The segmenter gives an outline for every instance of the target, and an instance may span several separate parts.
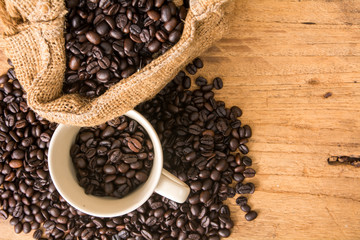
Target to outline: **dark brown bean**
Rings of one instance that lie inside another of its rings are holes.
[[[248,212],[245,216],[245,218],[247,221],[251,221],[254,220],[257,216],[258,215],[257,212],[253,211]]]
[[[90,42],[95,45],[97,45],[101,43],[101,39],[99,35],[96,33],[92,31],[90,31],[86,33],[86,37],[88,40]]]

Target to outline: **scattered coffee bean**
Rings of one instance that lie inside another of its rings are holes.
[[[189,64],[186,66],[186,70],[189,74],[194,75],[196,74],[197,70],[196,66],[193,64]]]
[[[223,83],[221,78],[217,77],[213,80],[213,82],[214,88],[218,90],[223,88]]]
[[[201,87],[202,86],[208,85],[207,84],[207,80],[203,77],[199,76],[201,77],[198,77],[195,81],[196,85]]]
[[[247,198],[243,196],[241,196],[236,199],[236,204],[240,206],[243,205],[247,204]]]
[[[194,59],[193,63],[196,67],[196,68],[200,69],[203,68],[203,63],[201,59],[199,58],[195,58],[197,59]]]
[[[240,205],[241,210],[245,212],[249,212],[251,210],[250,206],[246,204],[241,204],[243,205]]]
[[[247,221],[251,221],[254,220],[257,216],[258,215],[257,212],[253,211],[248,212],[245,216],[245,218]]]

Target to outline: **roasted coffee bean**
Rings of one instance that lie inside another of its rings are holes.
[[[201,77],[196,78],[195,82],[197,86],[201,86],[199,87],[207,85],[207,80],[203,77],[199,76]]]
[[[245,133],[244,137],[246,138],[250,138],[252,135],[252,131],[250,127],[251,126],[246,125],[243,127],[245,131]]]
[[[258,215],[257,212],[253,211],[248,212],[245,216],[245,218],[247,221],[251,221],[254,220],[257,216]]]
[[[242,184],[243,183],[238,183],[236,186],[236,192],[240,194],[250,194],[254,193],[255,188],[254,184],[250,183]]]
[[[170,20],[171,16],[171,10],[169,6],[167,5],[163,5],[161,8],[161,20],[164,22],[168,22]]]
[[[23,166],[23,161],[21,160],[12,160],[9,162],[9,166],[12,168],[19,168]]]
[[[243,173],[244,177],[246,178],[250,178],[254,177],[256,173],[254,169],[250,168],[246,168]]]
[[[203,63],[201,59],[199,58],[195,58],[197,59],[194,59],[193,64],[197,67],[195,68],[201,69],[199,68],[203,68]]]
[[[248,154],[249,153],[249,149],[248,148],[245,144],[241,144],[239,147],[240,152],[244,154]]]
[[[30,232],[31,231],[31,227],[30,223],[26,222],[23,224],[23,232],[26,234]]]
[[[16,234],[18,234],[22,232],[23,228],[23,224],[21,222],[17,223],[14,227],[14,230]]]
[[[236,199],[236,204],[240,206],[243,205],[247,204],[247,198],[243,196],[241,196]]]
[[[8,218],[8,214],[5,210],[1,209],[3,210],[0,210],[0,218],[4,220],[6,220]]]
[[[86,37],[88,40],[90,42],[95,45],[97,45],[101,43],[101,39],[99,35],[96,33],[92,31],[90,31],[86,33]]]
[[[160,13],[155,10],[149,10],[151,11],[147,11],[147,15],[150,16],[148,17],[155,21],[158,21],[159,20],[161,16]]]
[[[111,76],[110,77],[110,72],[107,70],[99,70],[96,74],[96,79],[100,82],[105,83],[109,81]]]
[[[181,32],[180,32],[176,30],[173,31],[169,34],[168,39],[171,43],[175,43],[179,41],[181,37]]]
[[[40,229],[37,229],[33,234],[33,238],[36,239],[40,239],[42,237],[43,233],[44,232]]]
[[[159,41],[155,39],[151,41],[148,45],[148,47],[149,51],[153,53],[159,51],[159,50],[161,46],[161,42],[159,42]]]
[[[186,70],[189,74],[194,75],[196,74],[197,70],[196,66],[193,64],[189,64],[186,66]]]
[[[79,69],[81,64],[81,63],[80,59],[75,56],[72,56],[70,60],[69,61],[69,67],[71,70],[75,70],[75,71]]]
[[[241,160],[242,163],[246,166],[252,166],[252,159],[247,156],[243,156]]]
[[[131,138],[129,139],[128,140],[128,145],[129,149],[133,151],[134,152],[138,153],[141,149],[142,148],[142,144],[135,138]]]
[[[218,90],[223,88],[223,83],[221,78],[218,77],[213,80],[213,84],[214,88]]]
[[[160,30],[156,32],[155,36],[157,40],[161,42],[165,42],[167,41],[169,36],[168,35],[165,31],[161,30]]]
[[[241,204],[243,205],[240,205],[241,210],[245,212],[249,212],[251,210],[250,206],[246,204]]]
[[[102,36],[107,35],[109,33],[110,29],[109,23],[108,25],[106,22],[107,21],[103,21],[97,25],[96,28],[96,32]]]

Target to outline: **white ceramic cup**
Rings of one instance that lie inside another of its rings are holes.
[[[99,197],[85,194],[84,190],[78,183],[70,154],[70,149],[81,127],[65,125],[60,124],[55,131],[50,142],[48,164],[51,177],[56,188],[62,197],[71,205],[75,208],[87,214],[100,217],[113,217],[123,215],[136,209],[148,200],[151,195],[155,192],[163,196],[179,203],[185,202],[190,192],[190,188],[183,182],[163,168],[163,154],[160,141],[156,132],[149,122],[139,113],[135,110],[131,110],[124,115],[137,121],[147,132],[153,144],[154,157],[153,164],[148,180],[137,188],[131,193],[120,199],[109,197]]]

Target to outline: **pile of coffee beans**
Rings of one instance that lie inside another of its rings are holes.
[[[144,128],[135,121],[125,116],[121,116],[96,127],[86,128],[81,128],[74,144],[70,152],[76,172],[79,183],[85,190],[85,194],[91,194],[97,196],[109,196],[121,198],[128,194],[147,180],[153,163],[153,146]]]
[[[213,239],[217,239],[218,235],[227,238],[233,225],[228,212],[217,215],[214,211],[221,210],[222,201],[234,197],[236,193],[241,194],[253,194],[256,189],[252,182],[244,183],[244,179],[254,177],[256,172],[251,168],[252,160],[247,156],[241,157],[240,152],[245,155],[250,152],[246,144],[252,135],[251,128],[247,125],[242,126],[241,122],[238,118],[243,114],[241,110],[237,105],[227,109],[224,102],[215,100],[213,89],[221,89],[223,85],[222,79],[217,77],[211,82],[199,75],[194,81],[199,88],[193,91],[189,90],[191,86],[191,78],[181,71],[155,98],[138,106],[137,110],[147,118],[155,128],[159,135],[164,150],[164,167],[190,186],[191,192],[187,202],[191,213],[186,220],[191,231],[187,233],[180,230],[179,235],[173,236],[182,239],[188,238],[191,232],[201,233],[199,237],[205,235],[210,237],[210,229],[217,233]],[[240,202],[241,209],[248,214],[244,217],[249,221],[253,220],[258,216],[247,204],[246,196],[241,198],[245,200]],[[185,68],[192,75],[196,74],[198,70],[203,67],[203,63],[198,57]],[[208,219],[212,214],[217,217]],[[220,209],[214,209],[216,205]],[[236,151],[240,153],[231,154]],[[197,210],[192,212],[193,208]]]
[[[238,118],[243,114],[239,107],[226,108],[224,102],[215,100],[213,89],[215,85],[220,89],[223,83],[220,78],[211,82],[199,76],[195,81],[199,87],[190,91],[191,79],[182,71],[156,97],[136,107],[155,127],[161,140],[164,152],[164,167],[187,183],[191,189],[189,197],[185,203],[179,204],[156,194],[152,195],[148,201],[136,210],[124,216],[113,218],[100,218],[87,215],[73,208],[59,195],[50,179],[47,162],[48,145],[56,125],[41,118],[27,107],[25,95],[11,68],[8,74],[0,77],[0,153],[0,218],[9,219],[16,233],[29,233],[32,229],[34,239],[110,239],[114,236],[118,239],[144,239],[148,240],[159,239],[190,239],[194,240],[205,239],[215,240],[229,236],[234,223],[231,219],[229,207],[222,202],[239,194],[252,194],[256,188],[252,183],[243,181],[254,176],[255,172],[251,167],[253,161],[246,155],[249,151],[246,144],[252,133],[250,127],[242,124]],[[235,201],[245,213],[245,217],[249,222],[257,217],[257,213],[251,210],[246,197],[242,195]],[[194,65],[197,72],[199,64]]]
[[[183,6],[178,7],[170,0],[67,0],[68,13],[67,18],[66,50],[68,62],[63,90],[66,93],[79,93],[84,96],[95,97],[104,93],[110,86],[131,75],[165,52],[178,42],[181,37],[187,12],[188,1],[185,1]]]

